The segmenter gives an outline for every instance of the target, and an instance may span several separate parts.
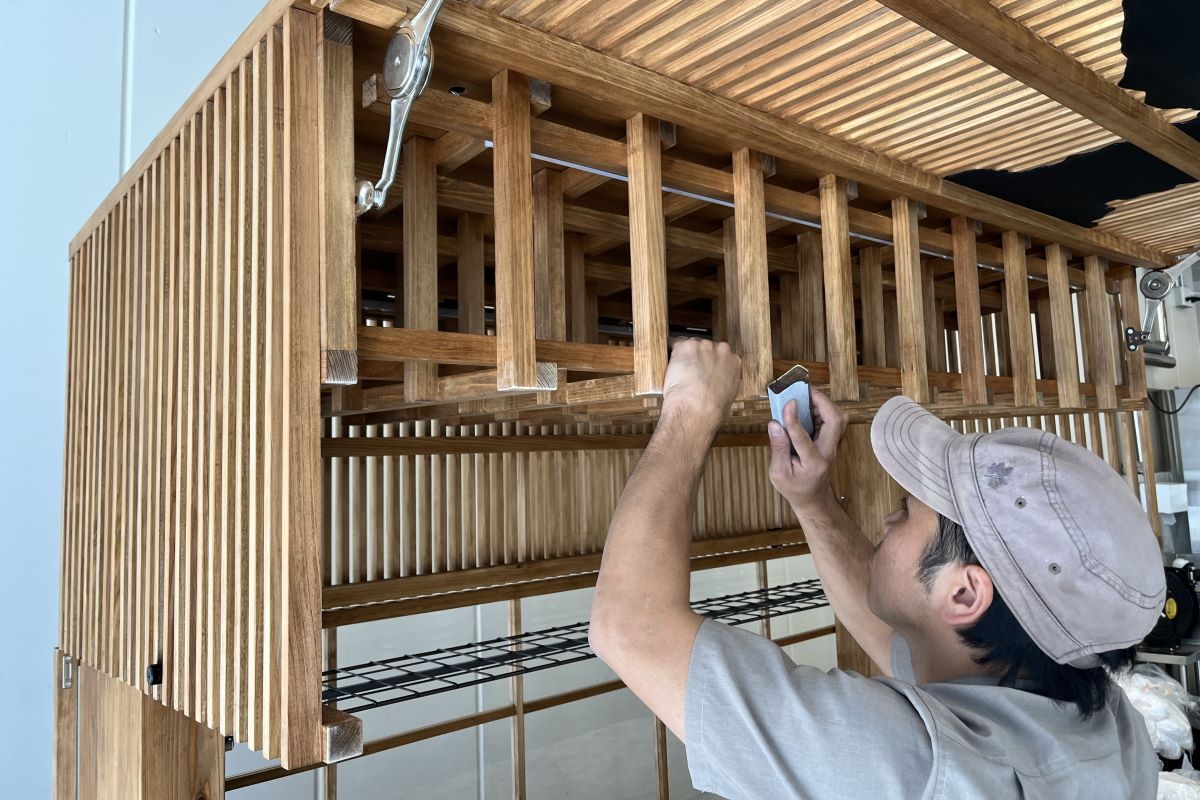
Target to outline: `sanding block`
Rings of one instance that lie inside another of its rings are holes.
[[[795,365],[769,384],[767,388],[772,418],[784,426],[784,408],[788,401],[795,399],[798,419],[810,437],[814,434],[809,378],[809,371],[803,365]]]

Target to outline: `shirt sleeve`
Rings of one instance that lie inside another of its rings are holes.
[[[685,699],[685,748],[694,788],[735,800],[750,798],[924,797],[936,781],[934,740],[922,714],[896,686],[849,672],[796,666],[775,643],[752,633],[706,619],[698,632],[690,660]]]

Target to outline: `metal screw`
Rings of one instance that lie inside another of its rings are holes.
[[[1025,508],[1027,504],[1026,498],[1022,497],[1018,497],[1015,502],[1016,507],[1021,508]]]
[[[1056,575],[1061,574],[1061,566],[1057,563],[1053,562],[1049,564],[1049,570],[1051,574]]]
[[[466,95],[467,91],[466,87],[458,85],[455,85],[448,88],[449,93],[455,96],[461,96]]]
[[[226,752],[231,752],[234,747],[234,738],[231,734],[224,737],[224,746]]]

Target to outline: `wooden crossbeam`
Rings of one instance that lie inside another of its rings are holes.
[[[1200,179],[1200,143],[1170,125],[1158,111],[1149,107],[1047,41],[985,0],[880,0],[883,4],[983,61],[1060,103],[1194,178]]]

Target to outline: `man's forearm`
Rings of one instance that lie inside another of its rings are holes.
[[[653,637],[657,618],[663,614],[690,612],[689,596],[690,576],[689,552],[695,498],[709,446],[715,431],[704,425],[694,426],[677,415],[664,416],[623,491],[609,528],[593,605],[593,624],[602,627],[618,618],[627,635]]]
[[[845,512],[830,491],[828,499],[803,509],[795,509],[805,534],[818,574],[835,614],[858,643],[885,673],[890,673],[890,642],[895,631],[870,611],[867,600],[870,575],[870,561],[874,548],[860,528]]]

